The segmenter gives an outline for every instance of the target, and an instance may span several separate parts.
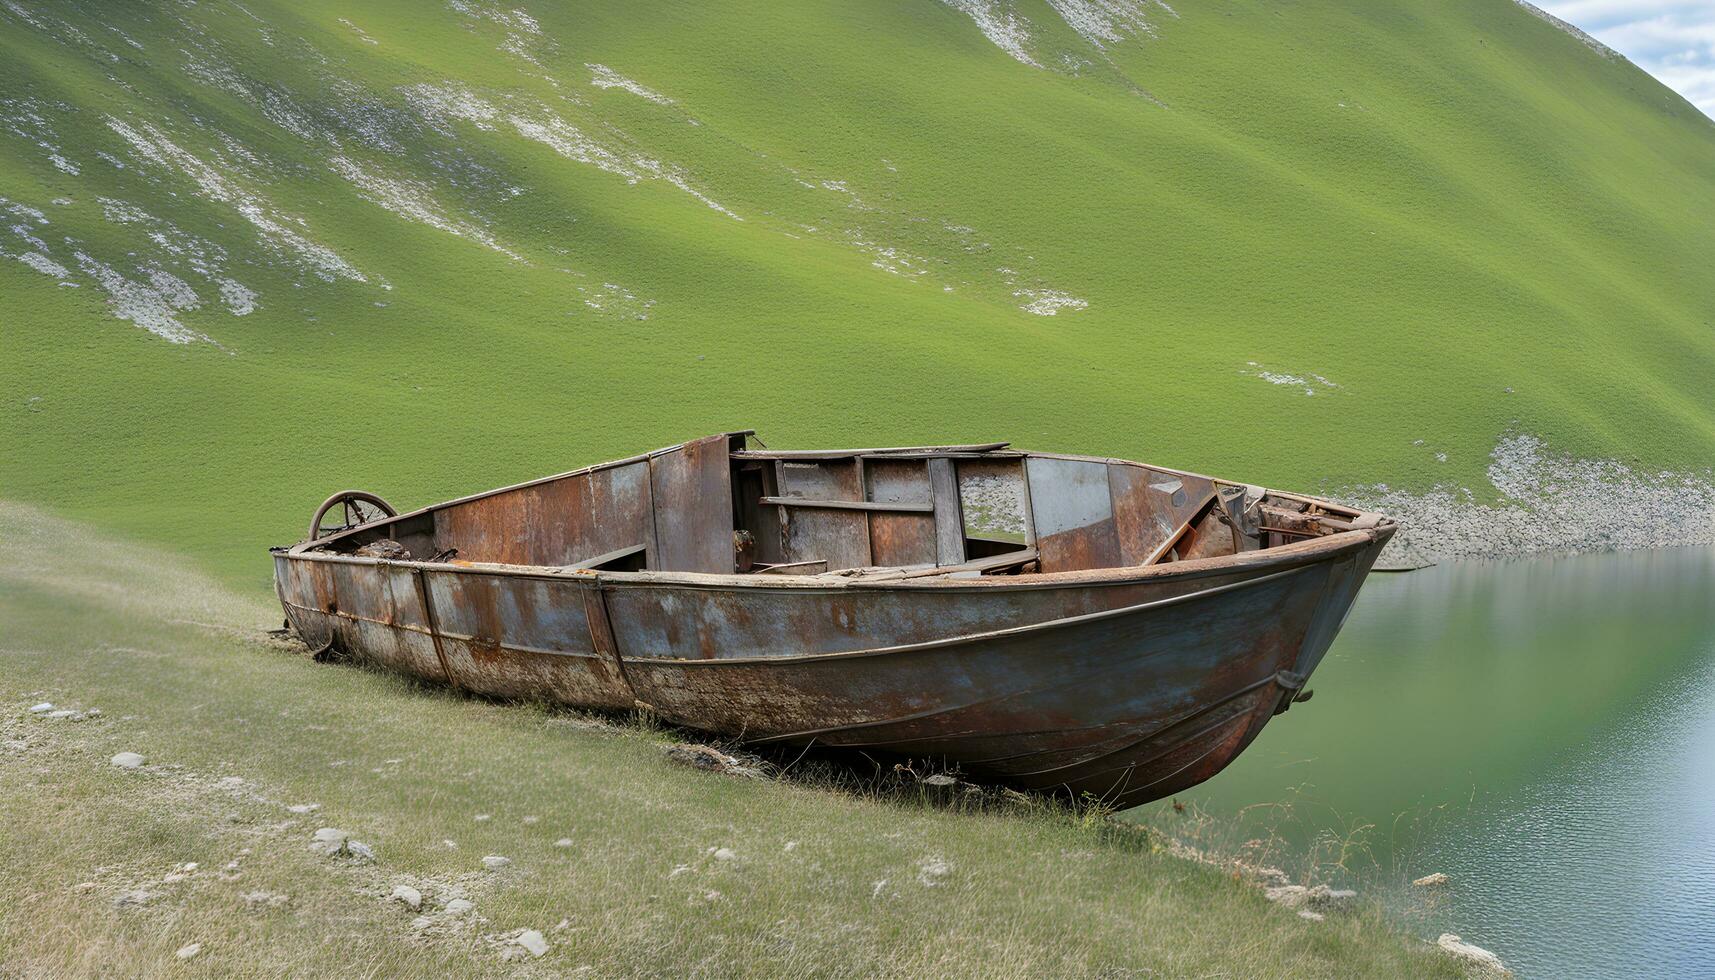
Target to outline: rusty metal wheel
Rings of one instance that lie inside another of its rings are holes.
[[[309,540],[315,540],[374,521],[396,516],[397,512],[387,501],[375,494],[358,490],[344,490],[336,493],[327,498],[316,511],[309,529]],[[337,507],[343,520],[342,524],[326,527],[323,522]]]

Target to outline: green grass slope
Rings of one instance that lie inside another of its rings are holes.
[[[324,493],[357,484],[409,506],[728,428],[754,425],[775,445],[1009,438],[1033,447],[1122,455],[1305,490],[1359,483],[1480,486],[1489,448],[1511,430],[1540,434],[1555,450],[1677,468],[1706,467],[1715,441],[1715,125],[1653,80],[1506,0],[1375,3],[1200,2],[1098,8],[1073,0],[775,4],[736,13],[699,3],[271,2],[141,5],[5,0],[0,23],[0,497],[41,503],[194,554],[227,580],[264,585],[263,545],[291,541]]]
[[[277,615],[264,599],[224,588],[180,562],[12,504],[0,510],[0,867],[0,963],[8,976],[397,976],[972,976],[1459,977],[1458,961],[1389,927],[1374,907],[1309,923],[1221,870],[1170,855],[1157,835],[1055,810],[1018,807],[971,812],[833,792],[783,780],[750,780],[693,771],[664,761],[665,734],[526,706],[485,703],[368,670],[320,665],[262,642],[257,627]],[[307,847],[319,827],[341,828],[374,850],[374,863],[319,856]],[[538,960],[511,942],[523,929],[543,932],[549,946]],[[79,721],[28,713],[40,701],[100,715]],[[118,770],[108,760],[124,750],[145,756],[145,768]],[[421,893],[416,911],[389,898],[400,883]],[[201,944],[190,964],[175,958],[188,944]],[[509,866],[485,871],[488,855],[509,858]]]

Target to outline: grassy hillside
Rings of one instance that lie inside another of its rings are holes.
[[[1141,458],[1289,487],[1480,485],[1488,451],[1506,431],[1533,432],[1560,451],[1702,468],[1715,448],[1715,125],[1657,83],[1507,0],[1371,3],[1201,2],[1097,8],[1072,0],[771,4],[736,15],[702,3],[272,2],[131,5],[4,0],[0,24],[0,497],[38,502],[193,554],[229,582],[264,585],[263,545],[292,541],[323,494],[359,484],[407,506],[737,426],[786,445],[1006,438],[1031,446]]]
[[[0,511],[0,840],[0,966],[8,976],[180,975],[184,971],[224,976],[1039,976],[1455,977],[1457,961],[1384,925],[1375,908],[1308,923],[1220,870],[1170,855],[1153,835],[1045,808],[970,812],[693,771],[663,761],[664,734],[526,706],[490,704],[354,668],[323,666],[261,642],[256,627],[277,615],[263,599],[227,590],[184,565],[12,504]],[[342,829],[373,851],[373,862],[314,854],[307,845],[321,827]],[[547,945],[538,960],[515,942],[523,930],[539,931]],[[145,757],[141,769],[119,770],[108,759],[126,750]],[[44,699],[82,720],[28,713]],[[389,898],[400,884],[418,891],[418,909]],[[486,855],[510,861],[486,871]]]

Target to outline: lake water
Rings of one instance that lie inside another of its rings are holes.
[[[1315,854],[1327,869],[1343,852],[1353,880],[1381,890],[1426,935],[1445,929],[1499,953],[1522,977],[1715,976],[1715,549],[1700,548],[1499,563],[1453,563],[1404,575],[1372,575],[1334,648],[1312,678],[1315,699],[1278,718],[1229,770],[1185,797],[1217,817],[1239,817],[1249,837],[1274,831],[1285,853]],[[1428,912],[1425,891],[1402,886],[1405,879],[1437,871],[1454,879]],[[1159,823],[1187,818],[1155,806]],[[1243,809],[1264,801],[1290,805]]]

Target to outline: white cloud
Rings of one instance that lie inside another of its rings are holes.
[[[1715,118],[1715,4],[1707,0],[1533,0],[1538,6],[1571,23],[1618,51]]]

